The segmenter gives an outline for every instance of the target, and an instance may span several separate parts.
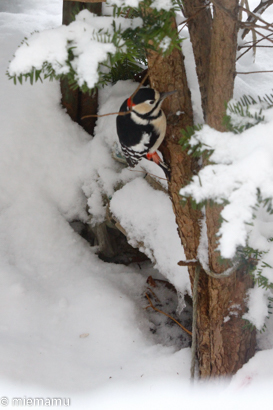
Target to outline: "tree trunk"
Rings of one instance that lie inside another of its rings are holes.
[[[216,7],[214,7],[214,15],[212,27],[211,48],[209,74],[208,107],[207,124],[220,131],[226,130],[223,124],[223,119],[225,112],[225,104],[232,98],[234,85],[237,42],[238,8],[238,0],[215,0]]]
[[[63,78],[61,81],[62,104],[73,121],[77,122],[79,124],[91,135],[93,135],[96,119],[95,117],[81,118],[89,115],[97,114],[98,108],[98,94],[95,90],[92,95],[82,92],[78,89],[75,90],[71,88],[67,79]],[[82,10],[86,9],[95,14],[101,15],[102,7],[102,3],[98,0],[92,3],[88,0],[82,1],[63,0],[63,24],[68,25],[74,20],[76,14]]]
[[[170,55],[164,58],[156,52],[149,52],[148,58],[149,76],[151,87],[157,89],[159,92],[177,90],[177,93],[165,100],[163,104],[163,109],[167,118],[168,125],[166,137],[161,147],[165,158],[170,163],[171,171],[171,179],[169,185],[169,192],[173,202],[174,211],[177,219],[178,229],[188,260],[194,257],[199,240],[200,229],[198,222],[200,215],[199,211],[194,211],[188,203],[182,207],[179,192],[180,188],[186,184],[191,179],[193,170],[197,167],[195,161],[182,150],[179,141],[181,137],[181,129],[185,128],[193,125],[193,117],[190,92],[188,86],[185,72],[184,59],[180,50],[174,49]],[[172,26],[176,29],[175,21],[173,19]],[[183,224],[178,222],[183,220]]]
[[[169,98],[164,101],[163,109],[167,117],[168,126],[165,140],[161,147],[165,158],[169,161],[171,169],[171,179],[169,183],[169,194],[171,198],[178,228],[178,232],[180,236],[184,249],[185,255],[187,260],[196,259],[200,235],[200,221],[202,217],[202,213],[198,210],[194,210],[191,206],[190,201],[182,206],[179,190],[189,182],[194,174],[198,169],[197,161],[183,151],[179,142],[181,138],[181,130],[189,126],[193,125],[193,118],[190,91],[188,87],[184,63],[184,58],[180,50],[175,49],[168,57],[163,58],[154,51],[148,54],[149,75],[151,86],[161,92],[173,89],[178,90],[178,93]],[[197,327],[203,331],[200,334],[198,347],[200,364],[210,369],[210,341],[208,312],[209,308],[208,290],[208,276],[201,268],[199,284],[199,310],[197,320]],[[189,266],[189,271],[191,283],[193,284],[195,269]],[[175,23],[173,22],[174,29],[176,29]],[[178,117],[176,113],[181,113]]]
[[[211,42],[211,36],[212,18],[210,8],[206,0],[184,0],[183,5],[183,13],[188,19],[188,26],[195,59],[196,68],[201,96],[202,105],[205,121],[207,114],[208,95],[209,79],[210,54]]]
[[[253,286],[252,277],[245,271],[239,268],[228,278],[217,279],[210,277],[208,281],[210,333],[211,349],[211,369],[200,368],[201,376],[233,374],[247,361],[254,355],[255,345],[255,332],[245,328],[242,317],[246,310],[245,302],[247,290]],[[219,131],[226,131],[223,122],[223,117],[225,113],[225,105],[233,96],[237,42],[238,6],[238,0],[216,0],[214,8],[214,15],[212,29],[212,37],[210,61],[207,124]],[[208,235],[209,267],[214,273],[221,274],[229,264],[220,262],[219,252],[216,251],[217,245],[217,235],[220,225],[220,214],[222,207],[216,205],[206,207],[206,218]]]
[[[197,336],[198,347],[197,352],[200,376],[204,378],[222,375],[230,375],[234,373],[254,354],[255,344],[255,332],[244,328],[242,317],[246,310],[245,302],[246,292],[252,285],[252,278],[244,271],[239,269],[229,278],[216,279],[209,276],[201,269],[198,287]],[[186,78],[183,57],[180,51],[174,50],[171,55],[163,59],[155,52],[151,52],[148,56],[149,73],[151,86],[159,91],[169,91],[175,89],[179,92],[165,101],[163,108],[167,116],[168,126],[165,141],[163,145],[163,152],[171,167],[171,179],[169,185],[169,192],[173,205],[179,232],[187,259],[196,259],[200,236],[200,221],[203,216],[199,210],[193,210],[189,202],[182,206],[179,190],[190,181],[191,177],[198,169],[198,165],[195,159],[183,152],[179,144],[182,129],[193,123],[190,95]],[[223,132],[222,122],[225,109],[225,103],[231,98],[233,90],[235,66],[237,19],[237,0],[226,0],[221,2],[221,8],[214,9],[214,16],[210,59],[209,82],[207,107],[208,111],[207,121],[209,125]],[[214,273],[222,273],[226,268],[228,263],[220,265],[218,255],[216,251],[216,234],[219,228],[220,212],[220,207],[212,207],[207,209],[206,217],[208,233],[210,268]],[[192,285],[194,278],[194,268],[190,267],[189,272]]]

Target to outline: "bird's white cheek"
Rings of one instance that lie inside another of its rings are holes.
[[[150,110],[151,111],[153,107],[154,106],[146,103],[142,103],[140,104],[139,104],[133,107],[134,110],[140,114],[145,115],[143,114],[147,114]]]

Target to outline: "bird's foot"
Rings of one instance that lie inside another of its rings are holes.
[[[147,155],[146,155],[148,160],[153,160],[158,166],[162,161],[158,154],[156,153],[158,152],[155,152],[151,153],[147,153]]]

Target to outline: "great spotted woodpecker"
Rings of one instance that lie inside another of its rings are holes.
[[[164,113],[161,108],[163,100],[168,96],[176,92],[176,91],[161,93],[153,89],[147,88],[142,88],[138,90],[133,99],[129,98],[124,101],[120,108],[120,112],[129,112],[125,115],[118,115],[116,121],[117,127],[117,131],[123,154],[125,157],[129,166],[133,167],[139,162],[141,158],[152,160],[162,168],[168,180],[170,176],[169,167],[162,161],[156,151],[164,139],[166,131],[166,118]]]

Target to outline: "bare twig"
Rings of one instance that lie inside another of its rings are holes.
[[[188,334],[191,336],[192,336],[192,333],[188,330],[175,319],[171,316],[163,311],[162,311],[154,306],[150,298],[146,292],[145,295],[148,300],[150,304],[144,309],[146,309],[150,307],[154,310],[168,317],[172,320],[178,325]]]
[[[140,88],[145,82],[149,75],[149,70],[147,70],[147,72],[145,76],[143,78],[139,85],[130,97],[132,100],[133,98],[136,94]],[[154,63],[154,65],[156,64],[158,59],[160,55],[158,55]]]
[[[156,178],[167,181],[167,179],[163,177],[160,177],[154,174],[147,172],[144,168],[142,171],[140,170],[128,169],[132,172],[137,172],[144,173],[150,176],[156,177]]]
[[[268,24],[267,26],[263,26],[256,23],[249,23],[241,22],[240,25],[240,27],[244,27],[250,29],[248,30],[258,29],[256,28],[261,29],[269,31],[271,34],[273,31],[273,26],[272,26]]]
[[[262,38],[267,40],[271,42],[272,44],[273,42],[273,40],[269,38],[270,36],[269,35],[267,36],[264,35],[254,28],[253,29],[254,31],[262,37]]]
[[[266,40],[272,43],[273,43],[272,39],[270,37],[272,36],[273,32],[273,25],[268,23],[264,20],[258,17],[254,14],[248,10],[243,8],[246,11],[250,13],[250,15],[247,22],[245,23],[241,23],[241,26],[247,26],[244,31],[241,37],[244,38],[247,33],[251,30],[252,30],[253,34],[255,33],[259,34],[262,38],[261,38],[257,41],[254,42],[239,56],[236,61],[237,61],[253,47],[255,49],[257,44],[261,41]],[[267,36],[258,31],[257,28],[266,30],[270,32]],[[258,20],[258,19],[263,22],[266,26],[262,26],[254,23]],[[242,45],[242,47],[238,47],[239,51],[243,46]],[[273,3],[273,0],[272,1],[271,3]]]
[[[273,25],[269,23],[263,19],[257,14],[256,14],[245,8],[241,6],[239,6],[241,9],[242,10],[250,15],[252,18],[246,21],[245,23],[254,23],[258,20],[260,21],[267,26],[271,26]],[[273,1],[271,2],[272,4],[273,2]]]
[[[180,266],[197,266],[195,265],[199,264],[198,260],[191,260],[187,261],[179,261],[177,264]]]
[[[268,73],[273,72],[273,70],[267,70],[263,71],[258,71],[242,72],[236,72],[236,74],[247,74],[262,73]]]
[[[252,43],[251,45],[247,46],[242,46],[238,48],[240,50],[241,48],[248,47],[247,50],[246,50],[241,54],[240,55],[236,60],[237,61],[253,47],[256,47],[258,43],[264,40],[269,40],[269,36],[270,38],[273,34],[271,34],[273,33],[269,34],[265,37],[261,38],[255,42],[248,42],[244,44]],[[271,47],[269,46],[263,46],[266,47]],[[261,45],[260,47],[262,47]]]
[[[149,288],[148,289],[150,293],[151,291],[151,293],[157,301],[157,302],[161,303],[160,299],[159,299],[155,293]],[[147,309],[147,308],[148,307],[144,308]]]
[[[260,45],[256,45],[256,47],[261,48],[273,48],[273,46]],[[249,49],[253,47],[254,46],[241,46],[240,49],[244,48],[248,48]],[[254,43],[257,44],[257,43],[258,42]]]
[[[261,15],[272,3],[273,5],[273,0],[269,0],[267,1],[261,1],[257,7],[253,10],[254,11],[249,13],[251,13],[248,17],[247,21],[251,21],[256,22],[258,18],[258,15]],[[247,28],[245,28],[243,32],[242,37],[243,38],[247,35],[250,30]],[[248,10],[247,12],[249,12]]]
[[[97,118],[113,115],[119,115],[121,116],[129,114],[131,111],[131,109],[126,112],[118,112],[103,114],[99,115],[99,114],[88,115],[81,117],[81,120],[92,117],[97,117]]]

